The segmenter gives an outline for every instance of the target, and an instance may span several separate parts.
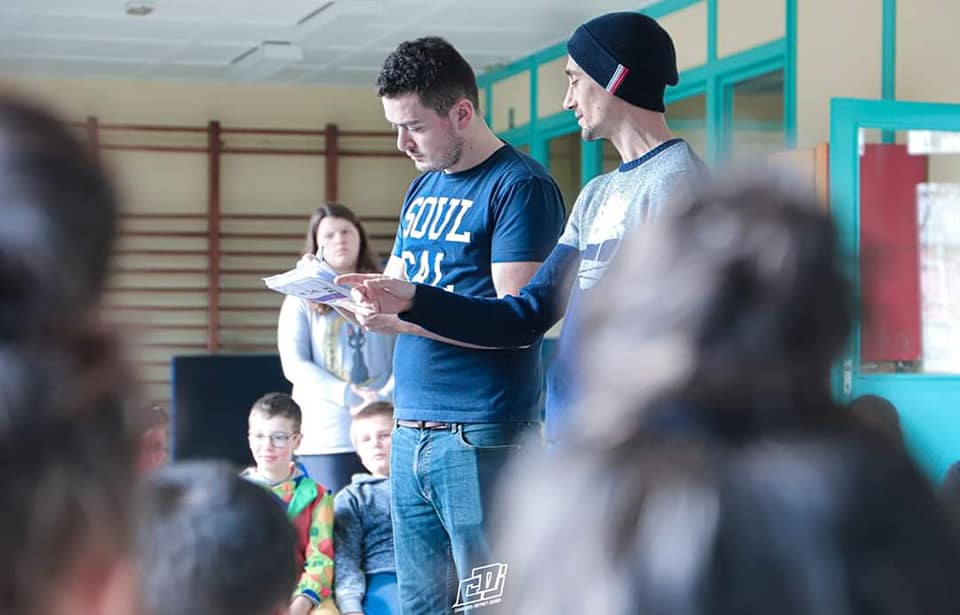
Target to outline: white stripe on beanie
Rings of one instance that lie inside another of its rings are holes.
[[[604,89],[613,95],[621,85],[628,74],[629,74],[630,70],[621,64],[618,64],[611,78]]]

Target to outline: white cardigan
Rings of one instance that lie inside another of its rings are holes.
[[[288,295],[283,302],[278,322],[278,348],[285,377],[293,384],[292,396],[302,409],[302,443],[296,452],[300,454],[328,454],[353,451],[349,436],[350,415],[349,408],[361,400],[351,390],[350,377],[354,353],[348,342],[351,325],[334,311],[321,314],[307,301]],[[380,390],[385,399],[392,397],[392,357],[396,338],[392,335],[365,332],[362,352],[368,371],[368,379],[359,386]]]

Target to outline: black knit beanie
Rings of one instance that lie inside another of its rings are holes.
[[[674,45],[669,35],[654,19],[637,12],[615,12],[596,17],[577,28],[566,45],[570,56],[590,77],[606,90],[633,105],[653,111],[664,112],[663,96],[667,85],[676,85],[679,79]]]

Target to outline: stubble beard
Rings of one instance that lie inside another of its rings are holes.
[[[419,171],[443,171],[457,164],[462,158],[465,146],[465,141],[463,137],[455,133],[451,130],[449,134],[450,139],[447,147],[437,157],[423,161],[423,163],[416,165]]]

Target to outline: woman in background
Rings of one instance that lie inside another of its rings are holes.
[[[349,483],[352,474],[364,471],[349,438],[350,410],[374,401],[392,399],[392,360],[395,336],[366,332],[327,306],[287,295],[281,309],[278,326],[278,347],[285,376],[293,385],[292,396],[303,409],[302,442],[296,453],[312,478],[334,492]],[[342,204],[326,203],[316,209],[310,219],[305,244],[305,259],[317,258],[322,251],[322,259],[338,273],[379,271],[371,252],[365,230],[352,210]]]

